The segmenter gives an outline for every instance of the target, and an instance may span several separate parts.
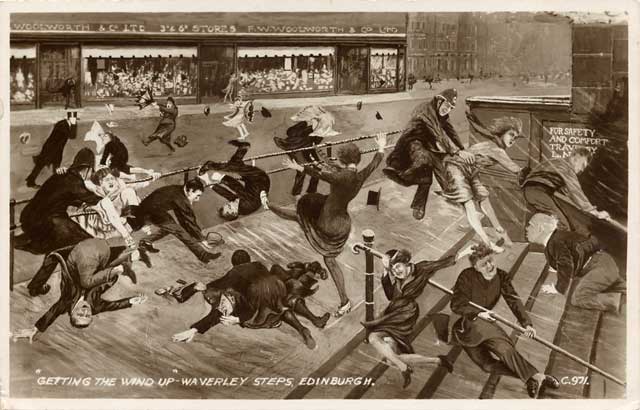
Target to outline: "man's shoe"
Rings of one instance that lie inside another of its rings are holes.
[[[135,272],[128,263],[124,263],[122,264],[123,270],[122,275],[123,275],[129,278],[133,284],[137,284],[137,277]]]
[[[401,372],[404,380],[403,383],[403,389],[406,389],[411,383],[411,375],[413,372],[413,370],[411,366],[407,365],[407,366],[406,370]]]
[[[140,257],[140,261],[142,261],[147,267],[148,268],[152,268],[152,264],[148,253],[146,249],[139,247],[138,250]]]
[[[541,385],[534,377],[532,377],[527,380],[526,385],[527,392],[530,398],[537,399],[540,391]]]
[[[323,329],[331,316],[330,313],[326,313],[321,317],[320,316],[319,320],[315,321],[314,324],[317,328]]]
[[[309,330],[305,328],[305,329],[302,330],[302,334],[305,344],[309,349],[314,350],[316,347],[316,343],[311,334]]]
[[[250,143],[243,140],[232,140],[228,141],[229,144],[238,147],[248,147],[251,145]]]
[[[544,385],[549,387],[553,389],[558,389],[560,386],[560,381],[555,377],[551,375],[545,375]]]
[[[47,294],[50,290],[50,285],[46,284],[45,284],[38,288],[30,288],[28,289],[29,293],[29,295],[33,297]]]
[[[417,220],[421,220],[423,219],[425,215],[425,211],[424,209],[420,209],[414,208],[413,211],[413,217]]]
[[[146,240],[141,240],[139,243],[138,248],[139,250],[143,250],[150,253],[158,253],[161,251],[160,250],[154,247],[152,243]]]
[[[447,369],[448,372],[451,373],[453,372],[453,365],[445,355],[440,355],[436,356],[440,359],[440,366],[441,366]]]
[[[39,185],[33,181],[28,181],[27,179],[26,184],[27,187],[37,189],[41,187],[41,185]]]

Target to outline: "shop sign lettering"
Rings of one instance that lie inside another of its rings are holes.
[[[76,24],[62,23],[14,23],[10,25],[13,32],[29,32],[38,31],[49,32],[53,31],[60,32],[113,33],[139,33],[212,34],[232,34],[236,33],[257,34],[354,34],[377,35],[391,35],[404,33],[404,28],[391,25],[368,25],[362,26],[322,25],[250,25],[239,27],[235,25],[219,24],[175,24],[109,23],[80,23]]]

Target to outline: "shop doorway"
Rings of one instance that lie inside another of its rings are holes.
[[[368,47],[339,47],[338,52],[338,92],[345,94],[364,94],[367,92],[368,66]]]
[[[39,85],[40,89],[40,106],[58,106],[75,108],[80,106],[80,89],[81,85],[80,76],[80,49],[79,45],[68,45],[42,44],[39,49],[40,79]]]
[[[236,77],[231,75],[235,73],[234,54],[234,46],[202,46],[200,50],[200,95],[202,103],[222,102],[225,96],[230,97],[232,103],[234,95],[237,93],[238,84]]]

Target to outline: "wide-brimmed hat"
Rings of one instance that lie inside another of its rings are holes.
[[[89,168],[93,170],[95,165],[95,155],[93,151],[85,147],[80,150],[75,156],[72,164],[68,169],[81,168]]]

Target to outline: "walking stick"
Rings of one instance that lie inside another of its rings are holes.
[[[626,383],[607,372],[576,356],[564,349],[548,341],[537,336],[531,338],[552,350],[565,356],[575,361],[601,375],[626,388]],[[492,311],[481,306],[473,302],[469,301],[468,304],[484,312],[490,312],[492,317],[505,325],[522,333],[524,333],[525,329],[517,324],[511,322]],[[362,250],[381,259],[385,255],[361,243],[357,243],[352,246],[352,252],[357,253]],[[453,291],[438,283],[430,279],[427,282],[432,286],[450,295],[453,295]]]

